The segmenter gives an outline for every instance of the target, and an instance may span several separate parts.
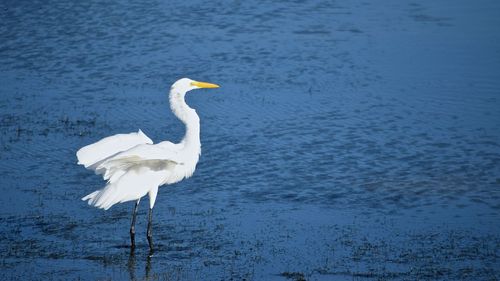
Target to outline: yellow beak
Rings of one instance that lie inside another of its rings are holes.
[[[221,87],[219,85],[205,82],[192,81],[194,82],[191,82],[191,85],[201,88],[217,88]]]

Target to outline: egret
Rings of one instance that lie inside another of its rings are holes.
[[[170,107],[175,116],[185,125],[186,129],[185,135],[179,144],[165,141],[156,144],[140,130],[136,133],[120,134],[107,137],[97,142],[81,148],[77,153],[78,163],[102,176],[107,182],[105,187],[95,191],[82,198],[90,205],[106,210],[118,203],[135,200],[130,229],[131,250],[135,249],[135,224],[137,211],[141,198],[147,194],[149,195],[149,207],[147,233],[148,244],[151,252],[153,251],[152,222],[152,213],[159,186],[173,184],[191,176],[194,172],[201,152],[200,131],[200,120],[195,110],[188,106],[185,100],[185,96],[188,91],[203,88],[219,88],[216,84],[195,81],[187,78],[182,78],[174,83],[170,90],[169,97]]]

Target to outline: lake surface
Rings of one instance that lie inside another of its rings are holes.
[[[122,1],[1,1],[0,11],[0,251],[2,278],[16,280],[429,280],[500,280],[500,16],[500,2],[491,0],[469,1],[324,1],[251,1],[204,2]],[[105,184],[98,176],[76,164],[76,150],[111,134],[133,132],[141,129],[156,142],[163,140],[180,141],[185,129],[169,110],[167,96],[171,83],[183,77],[220,84],[221,89],[190,92],[186,99],[201,117],[202,154],[195,176],[178,184],[160,189],[154,212],[154,234],[157,252],[149,258],[146,239],[147,200],[142,202],[138,217],[135,255],[130,255],[128,230],[133,203],[118,204],[106,212],[90,207],[79,199]]]

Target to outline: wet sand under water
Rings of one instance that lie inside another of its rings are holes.
[[[211,7],[200,1],[179,4],[150,1],[139,3],[0,2],[0,85],[0,251],[2,279],[13,280],[496,280],[500,278],[500,62],[500,3],[484,0],[477,2],[390,1],[381,6],[361,1],[330,1],[258,3],[254,1],[216,3]],[[166,94],[170,83],[182,76],[222,84],[220,89],[189,94],[187,100],[202,119],[202,155],[195,176],[184,182],[160,189],[154,213],[154,235],[157,251],[149,258],[145,234],[147,202],[143,200],[138,217],[135,255],[130,255],[128,230],[133,203],[120,204],[105,212],[89,207],[79,199],[104,184],[99,177],[76,165],[75,150],[108,135],[142,130],[154,140],[179,141],[184,129],[168,110]]]

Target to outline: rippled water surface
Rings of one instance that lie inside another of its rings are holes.
[[[0,10],[0,254],[3,279],[116,280],[500,280],[500,2],[490,0],[470,1],[318,1],[301,2],[222,1],[218,2],[120,1],[1,1]],[[133,203],[120,204],[105,212],[87,206],[80,198],[104,184],[101,179],[76,164],[75,151],[110,134],[132,132],[140,128],[155,141],[181,139],[184,129],[170,112],[166,97],[171,83],[182,77],[218,83],[221,89],[188,93],[187,101],[201,115],[202,154],[195,176],[178,184],[160,189],[156,205],[154,230],[158,251],[148,258],[145,235],[147,204],[142,204],[138,219],[138,248],[135,255],[129,255],[128,227]]]

